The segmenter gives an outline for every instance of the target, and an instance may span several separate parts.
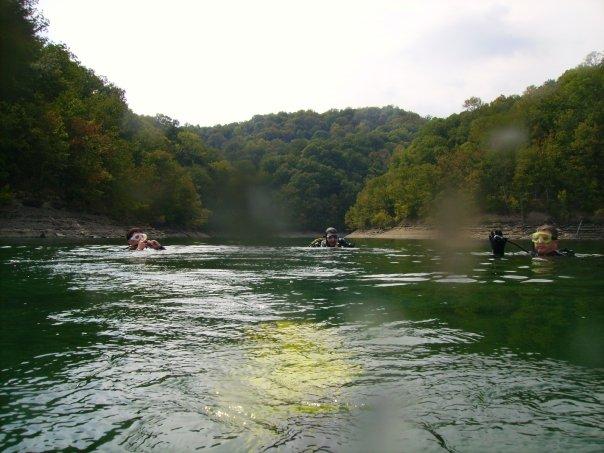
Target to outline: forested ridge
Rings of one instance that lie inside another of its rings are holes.
[[[385,171],[392,152],[401,143],[408,144],[426,120],[416,114],[390,106],[381,108],[333,110],[320,114],[312,111],[259,115],[246,122],[208,128],[192,128],[209,145],[218,149],[231,165],[234,186],[238,189],[239,197],[230,196],[230,205],[236,212],[216,209],[214,215],[226,217],[217,221],[224,226],[228,219],[247,217],[254,224],[270,227],[266,222],[278,222],[276,228],[322,230],[326,224],[342,227],[345,213],[353,203],[366,178],[379,175]]]
[[[210,128],[186,125],[164,115],[149,117],[134,114],[128,107],[122,90],[79,63],[64,46],[45,42],[38,33],[46,24],[36,13],[33,1],[0,0],[3,30],[1,46],[2,58],[0,113],[0,203],[7,204],[17,199],[31,205],[47,204],[111,216],[123,220],[163,225],[231,230],[242,224],[245,228],[322,229],[325,224],[343,226],[344,215],[367,177],[383,174],[393,149],[400,144],[409,144],[425,120],[418,115],[393,107],[335,110],[320,114],[310,111],[256,116],[249,121]]]
[[[331,110],[321,114],[311,111],[258,115],[245,122],[207,127],[184,125],[162,114],[152,117],[134,114],[126,103],[123,90],[81,65],[64,46],[47,42],[39,34],[46,24],[36,13],[34,0],[0,0],[0,148],[0,207],[18,200],[31,206],[48,205],[107,215],[126,222],[233,232],[239,230],[321,230],[329,226],[357,228],[394,226],[409,220],[429,219],[440,199],[457,192],[467,204],[483,212],[522,214],[536,209],[560,219],[578,214],[592,215],[602,209],[603,69],[600,56],[539,87],[529,87],[522,96],[503,96],[484,106],[476,97],[467,101],[467,110],[444,119],[426,119],[396,107]]]
[[[551,80],[539,87],[529,86],[522,95],[502,96],[487,104],[474,97],[465,102],[466,111],[441,119],[434,118],[425,125],[410,146],[398,146],[386,173],[369,180],[345,218],[350,228],[391,227],[408,221],[427,220],[433,218],[442,200],[451,196],[476,212],[487,213],[525,215],[533,210],[542,213],[557,221],[594,216],[604,218],[604,66],[601,53],[592,52],[582,65],[567,71],[555,81]]]

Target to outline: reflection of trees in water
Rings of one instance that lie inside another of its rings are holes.
[[[428,281],[390,287],[376,287],[365,284],[361,289],[364,300],[365,320],[373,313],[372,319],[381,322],[404,319],[413,320],[436,319],[451,327],[482,335],[482,340],[463,347],[482,352],[490,352],[495,348],[507,347],[521,353],[540,353],[547,357],[567,360],[583,365],[604,366],[604,335],[601,331],[603,307],[596,297],[598,282],[593,273],[593,264],[577,259],[531,259],[527,257],[511,257],[505,260],[491,260],[481,256],[444,258],[436,261],[428,261],[436,256],[418,255],[412,258],[399,258],[400,262],[393,266],[387,257],[372,256],[367,266],[367,273],[387,275],[395,270],[399,276],[407,272],[450,270],[451,263],[455,264],[454,272],[472,274],[468,269],[479,265],[478,260],[489,263],[473,276],[484,283],[446,284]],[[518,276],[526,279],[501,279],[505,276]],[[420,264],[411,264],[411,259],[422,260]],[[356,313],[363,313],[363,308],[355,307]],[[578,284],[577,278],[589,279]],[[430,280],[437,279],[434,273]],[[443,251],[434,249],[434,253]]]
[[[420,318],[426,317],[437,318],[450,326],[483,335],[483,340],[468,347],[487,352],[495,347],[508,347],[520,352],[539,352],[551,357],[564,359],[583,364],[602,366],[603,362],[604,337],[599,330],[597,320],[582,319],[581,313],[589,313],[589,299],[581,300],[580,290],[576,293],[561,288],[558,293],[555,287],[545,291],[542,284],[523,284],[517,283],[495,291],[487,286],[463,285],[445,290],[434,286],[426,290],[425,297],[421,304],[413,303],[404,307],[406,316]],[[545,272],[543,268],[539,268],[541,272]]]

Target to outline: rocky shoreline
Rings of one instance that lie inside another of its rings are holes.
[[[141,226],[153,238],[178,237],[205,238],[210,237],[203,232],[182,230],[164,229],[155,228],[148,225],[131,225],[121,224],[105,216],[71,211],[49,207],[32,207],[20,205],[14,205],[0,209],[0,238],[56,238],[79,239],[124,239],[126,231],[134,226]]]
[[[357,230],[348,235],[347,238],[354,239],[436,239],[447,237],[449,233],[428,225],[410,225],[384,229]],[[545,222],[537,222],[529,224],[517,222],[499,223],[485,222],[475,226],[460,228],[458,236],[467,239],[487,239],[489,232],[494,229],[501,229],[507,237],[513,240],[529,239],[536,228]],[[576,223],[578,224],[558,225],[560,239],[567,240],[604,240],[604,225],[591,223]]]
[[[89,214],[50,207],[32,207],[18,204],[0,209],[0,238],[55,238],[78,239],[123,239],[126,231],[133,226],[141,226],[152,238],[206,238],[210,237],[206,232],[179,229],[155,228],[148,225],[138,225],[122,224],[102,215]],[[476,221],[473,225],[458,229],[458,236],[468,239],[486,239],[490,230],[501,228],[509,239],[528,239],[537,226],[546,222],[543,218],[523,221],[519,218],[490,216]],[[345,236],[350,239],[436,239],[450,235],[451,231],[444,231],[427,224],[410,224],[388,229],[379,229],[357,230]],[[604,225],[600,223],[584,222],[575,222],[558,226],[561,239],[604,240]],[[304,232],[283,232],[277,235],[281,237],[319,237],[322,233]]]

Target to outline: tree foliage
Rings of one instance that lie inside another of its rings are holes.
[[[394,148],[401,143],[409,144],[425,120],[416,114],[390,106],[382,108],[331,110],[322,114],[311,111],[256,116],[247,122],[196,129],[205,142],[218,148],[235,168],[243,170],[237,178],[242,181],[239,203],[231,200],[231,205],[241,207],[231,211],[231,222],[259,217],[254,210],[255,204],[246,198],[257,196],[259,190],[276,209],[270,216],[278,216],[281,224],[288,224],[290,228],[321,230],[327,225],[344,227],[344,214],[352,204],[365,179],[384,172]]]
[[[0,22],[9,33],[2,33],[1,51],[3,60],[0,97],[0,202],[7,203],[13,196],[35,206],[47,203],[95,213],[104,213],[123,220],[150,222],[159,225],[200,226],[210,221],[209,227],[220,231],[236,225],[267,227],[276,224],[298,229],[322,229],[326,224],[343,226],[344,213],[352,204],[366,177],[384,173],[394,146],[409,142],[425,120],[418,115],[392,107],[336,110],[320,114],[310,111],[259,116],[245,122],[206,128],[183,124],[163,114],[152,117],[136,115],[128,108],[122,90],[83,66],[63,46],[44,42],[37,34],[45,22],[37,16],[31,0],[0,0]]]
[[[529,86],[522,96],[500,97],[485,105],[477,98],[470,98],[464,105],[468,110],[444,119],[431,119],[408,147],[398,147],[385,174],[367,182],[346,217],[348,226],[352,228],[385,227],[397,225],[409,220],[424,219],[434,213],[435,202],[446,193],[461,193],[483,212],[506,214],[523,214],[533,210],[546,213],[555,218],[564,219],[574,215],[590,215],[604,206],[604,193],[602,179],[604,172],[604,67],[601,56],[593,52],[580,67],[566,71],[557,81],[549,81],[540,87]]]
[[[81,64],[64,46],[48,43],[36,34],[46,23],[35,13],[35,0],[0,0],[0,57],[0,204],[17,198],[36,206],[44,203],[113,216],[125,221],[192,227],[204,226],[217,230],[261,228],[322,229],[327,225],[343,228],[345,216],[349,227],[386,226],[430,215],[433,204],[448,190],[461,190],[472,203],[489,212],[522,212],[535,208],[563,217],[579,211],[589,213],[602,208],[602,152],[604,103],[601,53],[591,53],[581,66],[538,88],[529,87],[523,96],[500,97],[489,104],[470,97],[463,113],[444,119],[427,119],[395,107],[331,110],[321,114],[310,111],[255,116],[249,121],[211,127],[184,125],[164,114],[153,117],[136,115],[128,108],[123,91]]]
[[[0,182],[5,203],[13,195],[35,205],[46,203],[97,213],[104,213],[123,219],[146,220],[161,224],[198,225],[208,218],[190,175],[178,161],[177,143],[170,141],[163,118],[150,119],[134,115],[125,103],[123,91],[81,65],[63,46],[45,43],[35,35],[38,27],[32,8],[32,2],[1,0],[1,20],[17,39],[2,42],[3,61],[5,54],[15,62],[10,66],[2,65],[2,96],[0,103]]]

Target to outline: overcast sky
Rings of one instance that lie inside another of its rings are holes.
[[[589,52],[604,49],[604,0],[538,1],[451,1],[255,0],[39,0],[39,8],[51,24],[46,34],[52,41],[65,43],[83,64],[125,90],[129,106],[139,114],[165,114],[185,123],[208,125],[246,120],[257,114],[310,109],[320,112],[333,108],[393,105],[425,115],[444,116],[460,111],[464,100],[475,95],[488,102],[501,94],[521,94],[527,85],[538,85],[579,64]]]

